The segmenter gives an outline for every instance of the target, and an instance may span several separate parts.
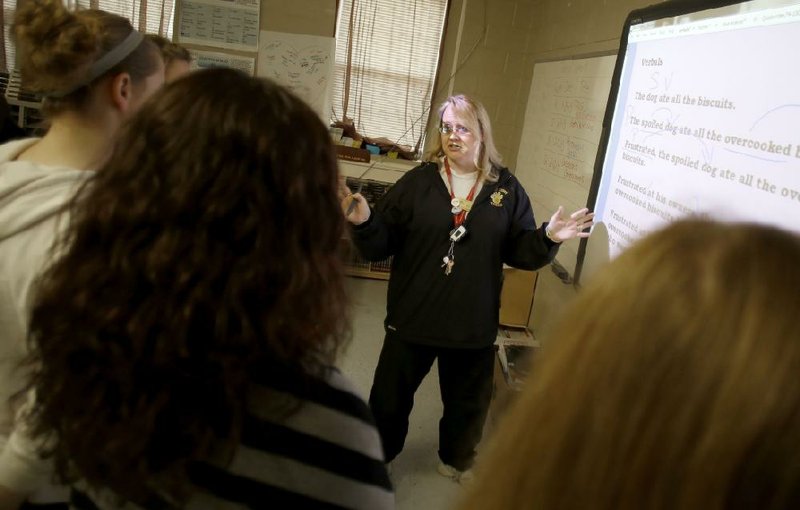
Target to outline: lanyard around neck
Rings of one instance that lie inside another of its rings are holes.
[[[469,211],[466,207],[462,207],[459,212],[454,212],[454,225],[457,229],[464,222]],[[455,199],[452,175],[447,156],[444,160],[445,169],[450,189],[450,193],[451,201]],[[478,177],[470,190],[466,200],[468,204],[472,202],[480,179]],[[455,208],[456,206],[452,201],[451,203]]]

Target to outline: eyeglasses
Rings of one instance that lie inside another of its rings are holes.
[[[459,125],[453,126],[446,124],[441,124],[438,129],[442,134],[449,134],[454,132],[458,135],[467,135],[472,132],[466,127]]]

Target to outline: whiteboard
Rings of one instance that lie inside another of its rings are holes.
[[[329,123],[331,104],[335,42],[335,38],[300,34],[293,34],[269,31],[261,31],[257,67],[257,76],[267,77],[288,88],[307,103],[318,113],[325,124]]]
[[[616,59],[616,55],[603,56],[551,62],[540,62],[535,64],[515,171],[516,176],[530,196],[537,223],[548,221],[559,205],[563,205],[567,214],[586,206],[592,180],[594,164]],[[579,245],[578,239],[563,244],[557,257],[558,262],[574,275]]]

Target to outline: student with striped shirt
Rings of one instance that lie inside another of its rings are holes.
[[[64,255],[41,280],[31,320],[34,404],[29,410],[30,440],[54,460],[59,478],[73,484],[72,507],[80,509],[143,508],[217,508],[390,509],[395,505],[378,435],[368,408],[352,386],[332,365],[348,330],[343,272],[338,250],[344,226],[337,196],[337,165],[326,128],[308,106],[276,84],[218,68],[195,73],[166,86],[124,129],[108,164],[92,176],[71,207],[71,223],[62,245]]]

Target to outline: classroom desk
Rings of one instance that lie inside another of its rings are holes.
[[[508,328],[501,327],[498,332],[497,340],[495,344],[497,351],[495,358],[495,367],[493,377],[493,395],[487,419],[487,430],[492,431],[524,386],[524,378],[529,370],[530,363],[539,348],[540,344],[529,330]],[[518,366],[508,369],[509,357],[504,350],[510,347],[515,348],[521,347],[531,350],[521,358],[512,359],[512,363]]]

